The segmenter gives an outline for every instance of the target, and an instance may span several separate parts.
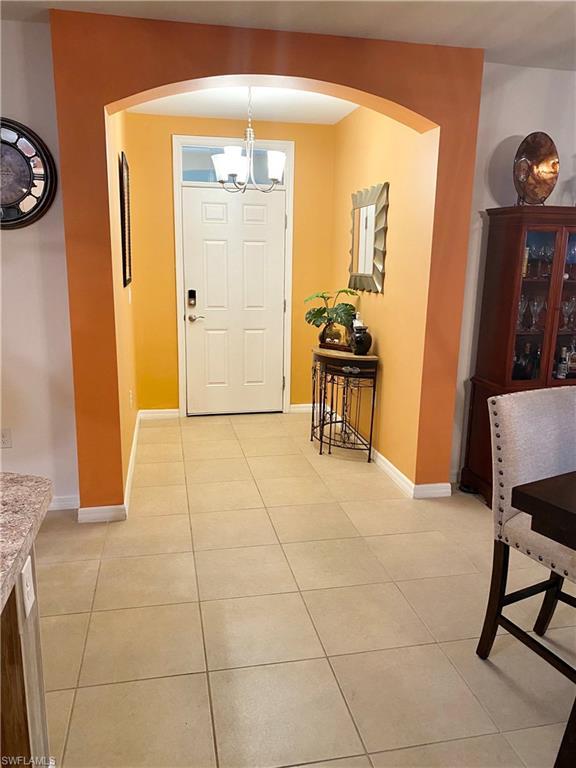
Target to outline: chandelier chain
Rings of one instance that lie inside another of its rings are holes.
[[[244,193],[250,184],[257,190],[261,192],[268,193],[272,191],[279,182],[279,179],[271,178],[271,182],[269,186],[261,186],[256,182],[254,170],[254,160],[255,136],[252,124],[253,113],[252,90],[251,85],[248,88],[248,122],[244,138],[245,156],[247,165],[245,178],[243,182],[239,182],[236,173],[230,173],[231,178],[231,182],[227,182],[224,177],[219,179],[222,187],[229,192],[239,192]]]

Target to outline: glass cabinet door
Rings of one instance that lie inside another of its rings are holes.
[[[560,299],[560,308],[557,331],[553,346],[552,378],[557,380],[576,379],[576,231],[570,231],[566,240],[566,250],[562,257],[562,289]]]
[[[541,360],[545,336],[553,314],[550,305],[550,295],[557,231],[528,229],[526,235],[523,254],[521,287],[516,317],[516,328],[511,373],[512,381],[537,380],[541,379]]]

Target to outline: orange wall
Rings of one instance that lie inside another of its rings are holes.
[[[81,507],[115,504],[123,499],[114,312],[105,145],[105,108],[118,112],[121,100],[144,101],[151,95],[134,96],[158,88],[166,94],[197,78],[235,76],[245,84],[249,77],[276,75],[290,78],[293,87],[306,87],[346,97],[400,119],[425,126],[431,121],[441,127],[437,186],[425,340],[416,473],[417,483],[440,482],[448,480],[469,220],[483,58],[480,50],[298,33],[211,26],[51,10],[53,57],[60,150],[60,174],[63,196],[73,359]]]
[[[121,112],[107,117],[107,154],[110,210],[110,226],[113,290],[117,364],[117,378],[121,441],[122,476],[125,485],[137,413],[136,386],[136,373],[134,349],[134,326],[131,285],[124,287],[123,282],[120,214],[119,170],[118,165],[120,153],[126,150],[125,114]]]
[[[384,289],[382,294],[362,292],[356,302],[363,321],[371,330],[374,340],[373,352],[381,357],[374,438],[375,448],[411,479],[415,479],[428,294],[436,181],[439,128],[422,134],[372,110],[359,108],[335,126],[336,146],[333,202],[334,206],[332,247],[333,259],[333,283],[336,288],[346,283],[350,262],[352,192],[383,182],[390,182]]]
[[[178,382],[172,155],[172,135],[224,136],[237,137],[243,134],[246,122],[240,121],[123,113],[126,126],[126,150],[131,169],[134,271],[134,299],[138,404],[141,409],[178,408]],[[310,402],[310,352],[318,333],[304,323],[304,298],[322,287],[329,287],[333,260],[330,247],[334,150],[334,126],[255,122],[257,138],[295,141],[295,157],[293,253],[291,401],[297,403]]]

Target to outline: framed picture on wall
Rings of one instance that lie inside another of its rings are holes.
[[[119,160],[120,204],[121,239],[122,247],[122,255],[123,283],[124,287],[128,286],[132,280],[131,236],[129,166],[124,152],[121,152]]]

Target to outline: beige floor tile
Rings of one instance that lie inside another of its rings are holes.
[[[158,428],[180,428],[180,418],[177,416],[153,418],[140,417],[139,426],[140,429]]]
[[[543,600],[543,595],[538,595],[506,607],[505,614],[524,628],[531,631],[535,622]],[[508,576],[507,593],[548,579],[549,571],[534,562],[533,568],[511,570]],[[569,605],[559,602],[549,625],[551,629],[576,626],[576,611]],[[565,581],[563,587],[563,591],[576,597],[576,583]]]
[[[332,760],[325,762],[316,763],[297,766],[293,768],[373,768],[367,756],[357,756],[355,757],[351,757]]]
[[[360,538],[348,538],[350,539],[304,542],[285,544],[284,550],[301,589],[317,589],[389,581],[390,577],[379,561],[371,552],[365,541]]]
[[[341,506],[360,533],[365,536],[383,535],[436,530],[432,516],[426,511],[420,500],[406,499],[391,499],[386,501],[374,502],[367,501],[341,502]]]
[[[255,421],[238,422],[233,425],[234,432],[238,439],[242,441],[246,439],[261,438],[288,437],[287,428],[279,420],[276,422],[265,421],[261,422]]]
[[[184,428],[197,426],[201,424],[214,425],[230,425],[230,417],[226,415],[208,415],[204,416],[196,416],[180,417],[180,426]]]
[[[266,438],[247,438],[242,440],[240,444],[246,457],[274,456],[287,455],[297,455],[301,452],[298,447],[290,437],[276,437]]]
[[[67,510],[49,510],[44,519],[40,528],[40,532],[44,533],[53,528],[57,527],[72,528],[77,524],[77,510],[65,509]]]
[[[287,506],[320,503],[334,501],[334,497],[328,488],[317,475],[310,477],[299,477],[296,483],[294,478],[282,478],[259,480],[258,486],[266,507],[281,506]]]
[[[236,549],[202,551],[196,553],[196,562],[201,600],[270,594],[295,591],[297,588],[281,548],[274,545]]]
[[[473,496],[457,493],[450,497],[444,498],[419,500],[420,505],[434,521],[435,529],[452,534],[456,534],[460,536],[475,535],[493,538],[493,514],[490,508]]]
[[[222,669],[317,657],[323,657],[324,653],[300,595],[291,593],[205,602],[201,605],[209,669]]]
[[[300,423],[302,422],[310,424],[311,416],[311,406],[307,406],[309,410],[298,411],[278,414],[278,418],[284,423]]]
[[[143,443],[138,446],[136,454],[136,464],[160,462],[181,462],[183,457],[182,454],[182,447],[180,443]]]
[[[442,644],[442,648],[462,675],[474,693],[482,703],[500,730],[511,730],[566,721],[574,699],[573,685],[558,672],[532,651],[510,635],[500,635],[496,639],[488,661],[483,661],[475,654],[476,640],[466,640]],[[559,639],[568,637],[573,644],[573,631],[569,629],[557,629],[548,631],[549,637]]]
[[[203,645],[198,604],[194,603],[179,604],[96,612],[92,615],[80,677],[80,685],[85,686],[199,672],[205,669]]]
[[[226,482],[233,481],[250,480],[252,476],[247,461],[243,458],[224,458],[201,460],[190,460],[186,462],[185,467],[187,483]]]
[[[45,689],[48,691],[74,688],[77,682],[90,615],[85,613],[45,617],[40,620],[42,649]]]
[[[363,749],[327,661],[318,659],[210,673],[212,695],[220,765],[224,768],[253,768],[257,766],[280,766],[363,753]],[[255,734],[265,734],[265,738],[255,738]]]
[[[309,456],[319,456],[319,443],[316,441],[311,441],[309,430],[305,437],[291,436],[290,438],[302,454]]]
[[[64,690],[60,691],[54,691],[46,693],[45,699],[50,755],[55,758],[57,766],[61,765],[63,753],[70,717],[74,695],[74,690]]]
[[[188,487],[189,510],[192,515],[201,513],[244,509],[259,508],[264,506],[259,490],[253,480],[218,482],[192,483]]]
[[[231,414],[229,418],[231,423],[234,425],[243,424],[277,424],[281,423],[281,413],[245,413],[243,414]]]
[[[128,518],[141,517],[149,517],[180,514],[188,514],[187,486],[183,485],[153,486],[133,488],[131,492],[128,513]]]
[[[452,576],[419,579],[411,581],[402,581],[397,585],[420,617],[428,627],[437,641],[446,641],[479,637],[484,619],[489,588],[489,581],[484,574],[465,574]]]
[[[445,742],[374,754],[371,757],[374,768],[522,768],[523,764],[501,735],[489,735],[465,739]]]
[[[283,456],[271,456],[253,457],[248,459],[249,466],[256,481],[270,479],[283,478],[318,477],[307,458],[301,455],[285,455]]]
[[[183,444],[193,442],[209,442],[223,440],[235,440],[237,436],[231,424],[222,423],[218,424],[206,423],[199,423],[182,428],[181,433]]]
[[[448,660],[436,645],[426,645],[333,657],[331,662],[360,732],[369,751],[374,752],[495,732],[496,728]]]
[[[554,763],[566,728],[565,722],[557,724],[524,729],[505,733],[504,736],[524,762],[526,768],[553,768]]]
[[[183,451],[185,461],[235,458],[243,458],[242,446],[237,439],[228,439],[226,440],[220,440],[189,442],[183,442]]]
[[[110,524],[109,531],[104,550],[103,557],[120,557],[177,552],[191,551],[191,541],[189,517],[184,515],[171,515],[162,517],[138,517],[124,521]]]
[[[370,549],[381,561],[394,580],[402,580],[447,575],[451,575],[476,572],[476,568],[471,561],[451,540],[441,533],[433,531],[371,537],[367,539]]]
[[[358,537],[359,533],[336,502],[323,504],[309,504],[303,505],[271,508],[269,513],[279,538],[281,542],[291,542],[340,538]]]
[[[164,443],[172,443],[181,444],[181,429],[178,427],[151,427],[149,428],[139,430],[138,441],[138,445]]]
[[[65,758],[65,768],[172,768],[179,766],[190,768],[211,768],[215,763],[206,679],[204,674],[198,674],[84,688],[78,690],[70,727],[70,732]]]
[[[95,560],[61,563],[46,563],[37,565],[38,601],[41,616],[72,613],[90,612],[98,575],[99,561]]]
[[[344,654],[428,643],[434,642],[432,636],[394,584],[384,583],[304,592],[303,596],[328,655]]]
[[[304,420],[297,422],[282,422],[282,425],[286,431],[286,434],[297,439],[306,439],[310,434],[310,424],[309,420]]]
[[[347,456],[333,455],[327,454],[310,456],[309,461],[320,476],[329,478],[352,475],[356,475],[381,477],[383,473],[381,469],[372,462],[369,463],[365,454],[360,455],[353,451],[349,451]]]
[[[486,573],[421,579],[399,582],[399,588],[439,642],[479,637],[484,619],[490,584],[490,578]],[[532,629],[542,601],[542,596],[537,596],[507,607],[504,614],[527,630]],[[509,572],[507,592],[510,592],[538,582],[547,578],[546,572],[542,569],[532,569],[513,571]],[[576,613],[567,605],[559,604],[552,621],[551,627],[569,626],[576,623]],[[498,633],[502,634],[506,631],[500,628]]]
[[[328,486],[335,498],[339,501],[379,501],[387,499],[401,499],[406,498],[406,493],[402,490],[390,479],[382,473],[377,476],[366,476],[350,475],[343,478],[334,477],[327,481]]]
[[[552,651],[566,660],[576,669],[576,626],[561,628],[549,629],[543,637],[537,638]]]
[[[278,540],[265,509],[255,509],[253,510],[236,510],[201,514],[192,516],[193,546],[195,550],[206,550],[256,546],[260,545],[277,544]]]
[[[172,462],[164,461],[166,462],[147,463],[136,464],[133,476],[133,487],[162,486],[181,485],[185,483],[184,465],[182,461]]]
[[[104,523],[88,524],[75,523],[71,526],[62,526],[50,527],[46,532],[42,532],[37,536],[35,544],[36,559],[38,563],[68,562],[78,560],[100,559],[106,537],[108,524]]]
[[[149,555],[141,557],[111,558],[102,561],[94,603],[94,610],[101,610],[176,603],[192,602],[198,600],[195,574],[194,557],[191,552],[160,555]]]
[[[464,534],[457,532],[451,537],[455,541],[457,545],[475,565],[476,569],[486,574],[490,574],[492,570],[494,537],[492,532],[488,535],[484,534]],[[512,548],[510,550],[510,562],[509,567],[510,571],[533,568],[537,562]]]

